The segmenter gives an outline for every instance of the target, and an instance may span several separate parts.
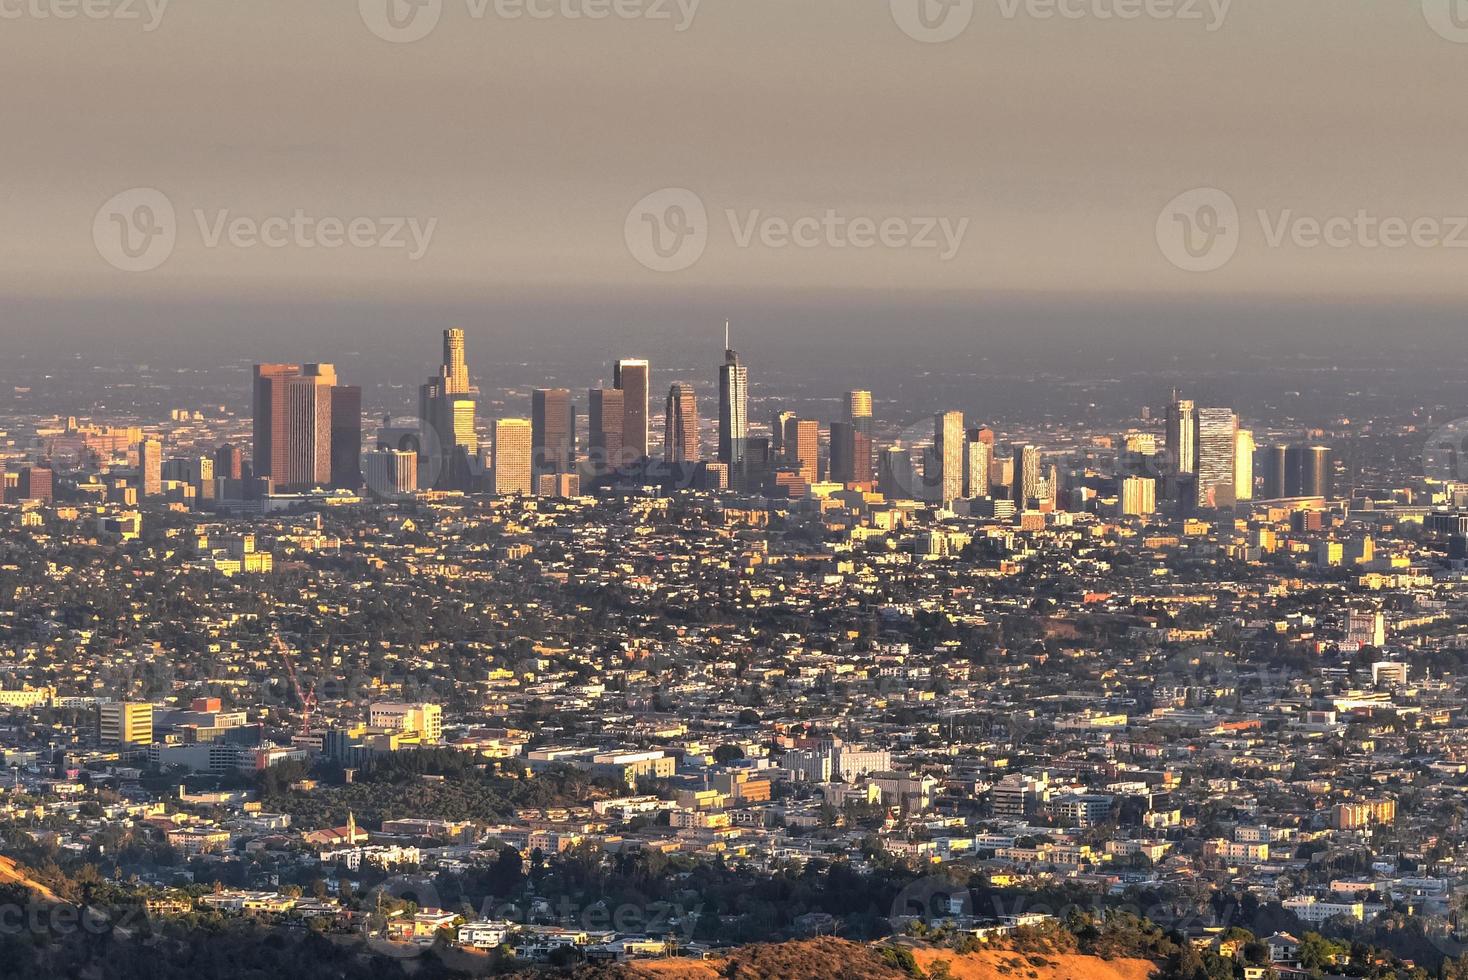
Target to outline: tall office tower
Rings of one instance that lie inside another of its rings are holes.
[[[465,335],[463,330],[455,328],[443,331],[443,364],[444,392],[449,395],[465,395],[472,394],[466,357]]]
[[[989,497],[993,457],[993,444],[977,441],[968,441],[965,445],[963,484],[963,494],[967,498]]]
[[[215,474],[217,478],[232,480],[239,480],[243,478],[243,453],[239,447],[229,444],[223,444],[215,451]]]
[[[337,384],[335,368],[329,364],[286,365],[282,364],[260,364],[254,368],[254,477],[271,479],[276,487],[296,489],[323,486],[331,481],[332,396]]]
[[[797,470],[804,481],[808,483],[816,482],[819,478],[819,440],[820,426],[817,420],[798,419],[793,417],[785,421],[783,463]]]
[[[955,410],[934,415],[934,456],[937,467],[935,473],[924,473],[933,500],[946,504],[963,496],[964,480],[965,431],[963,414]]]
[[[867,390],[854,390],[846,392],[845,401],[846,420],[856,426],[858,431],[870,436],[873,430],[872,393]]]
[[[440,487],[452,489],[469,489],[468,460],[478,453],[476,392],[471,383],[467,366],[465,336],[462,329],[448,329],[443,333],[443,360],[437,374],[420,387],[419,415],[425,425],[434,429],[440,461],[421,460],[427,471],[439,470],[437,478]],[[427,452],[433,448],[432,443],[422,443],[421,448]]]
[[[696,397],[692,386],[681,382],[670,385],[665,410],[664,457],[665,462],[698,462],[700,455],[700,436]]]
[[[529,495],[533,487],[533,429],[531,420],[520,418],[497,419],[494,426],[494,439],[492,465],[494,493],[501,495],[515,493]]]
[[[1156,481],[1150,478],[1131,476],[1122,481],[1120,500],[1120,511],[1123,516],[1146,516],[1155,512],[1155,495]]]
[[[873,451],[873,443],[870,434],[860,429],[862,422],[833,422],[830,427],[830,479],[836,483],[872,485],[875,481]]]
[[[1290,448],[1289,452],[1292,456],[1291,475],[1294,483],[1292,496],[1321,497],[1327,499],[1333,498],[1332,450],[1328,447],[1302,445]]]
[[[1288,496],[1289,470],[1288,446],[1278,443],[1260,451],[1263,483],[1263,495],[1265,499],[1278,499]]]
[[[1237,447],[1238,417],[1228,408],[1201,408],[1196,410],[1196,434],[1194,442],[1196,453],[1196,504],[1200,507],[1231,507],[1236,503],[1234,492],[1236,476],[1235,458]]]
[[[330,485],[335,489],[356,490],[362,486],[361,460],[362,434],[361,387],[337,385],[331,389]]]
[[[1037,446],[1025,444],[1013,446],[1013,472],[1012,497],[1016,510],[1021,511],[1026,510],[1031,500],[1038,500],[1040,493],[1041,475],[1040,452]]]
[[[1238,429],[1235,453],[1235,500],[1240,501],[1248,501],[1253,499],[1254,491],[1254,460],[1256,449],[1252,430]]]
[[[414,493],[418,488],[418,454],[412,450],[379,449],[361,455],[362,475],[368,487],[377,495],[387,497],[403,496]]]
[[[99,737],[102,744],[129,747],[149,746],[154,740],[152,704],[132,702],[110,702],[99,705]]]
[[[614,366],[614,387],[623,393],[624,419],[621,426],[621,442],[629,461],[634,461],[649,456],[649,421],[650,365],[647,359],[621,359]]]
[[[906,447],[898,445],[885,448],[880,454],[879,467],[878,489],[885,497],[900,499],[912,499],[915,491],[915,481],[910,450]]]
[[[215,466],[213,457],[209,455],[202,455],[183,460],[187,480],[194,488],[197,501],[215,500]]]
[[[1168,410],[1166,424],[1166,446],[1170,459],[1171,467],[1170,472],[1177,474],[1193,474],[1196,470],[1196,411],[1194,402],[1180,398],[1175,389]]]
[[[138,444],[139,488],[140,497],[156,497],[162,493],[162,443],[152,439],[145,439]]]
[[[532,416],[532,449],[533,471],[536,477],[546,474],[573,472],[575,464],[575,419],[568,389],[536,389],[533,395]]]
[[[631,459],[641,458],[640,454],[635,456],[624,441],[624,427],[630,414],[625,411],[625,391],[620,389],[590,389],[589,394],[589,425],[588,446],[593,468],[598,474],[620,469],[626,461],[624,454]]]
[[[719,370],[719,437],[718,460],[729,467],[730,479],[736,488],[744,488],[743,475],[748,436],[748,372],[736,352],[729,347],[728,323],[726,323],[726,345],[724,361]]]

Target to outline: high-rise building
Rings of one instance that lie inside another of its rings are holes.
[[[332,407],[333,389],[338,385],[335,369],[331,364],[259,364],[254,367],[254,477],[269,478],[277,488],[300,489],[327,485],[332,479],[331,457],[333,416]]]
[[[235,480],[243,480],[243,452],[239,447],[227,443],[218,447],[215,453],[215,476],[220,479]]]
[[[1119,505],[1122,516],[1146,516],[1155,513],[1156,481],[1152,478],[1132,476],[1122,480]]]
[[[450,329],[443,332],[443,359],[437,374],[420,387],[419,414],[422,426],[433,430],[433,438],[420,440],[420,468],[443,489],[469,490],[472,482],[467,462],[478,454],[477,413],[477,392],[471,383],[467,364],[465,335],[462,329]],[[435,452],[439,459],[427,458]]]
[[[362,474],[367,486],[377,495],[387,497],[399,497],[414,493],[418,488],[418,454],[411,450],[379,449],[361,455]]]
[[[1329,499],[1333,496],[1331,451],[1329,447],[1304,445],[1290,445],[1285,450],[1285,497],[1320,497]]]
[[[1329,499],[1333,497],[1332,449],[1324,446],[1305,446],[1301,448],[1300,465],[1300,495],[1318,497]]]
[[[955,410],[935,415],[934,453],[937,465],[936,481],[929,477],[933,499],[942,504],[946,504],[963,496],[964,489],[965,435],[963,414]]]
[[[969,429],[967,436],[968,441],[973,442],[980,442],[988,445],[992,447],[995,445],[995,434],[992,428],[985,426],[981,426]]]
[[[530,419],[511,418],[496,420],[494,427],[494,439],[492,468],[494,493],[502,495],[515,493],[529,495],[533,488],[533,448],[532,423]]]
[[[1194,443],[1196,454],[1196,502],[1199,507],[1232,507],[1235,503],[1236,462],[1238,419],[1231,409],[1224,408],[1203,408],[1195,410],[1196,432]]]
[[[620,427],[622,446],[630,462],[649,456],[649,423],[650,363],[644,359],[621,359],[614,366],[614,387],[623,393],[623,404],[624,419]]]
[[[589,394],[589,427],[588,444],[593,469],[600,473],[619,470],[628,459],[640,459],[642,454],[624,444],[624,427],[631,414],[625,411],[626,391],[619,389],[590,389]]]
[[[816,482],[819,478],[819,440],[820,426],[817,420],[789,418],[785,426],[784,451],[784,462],[786,466],[794,468],[806,483]]]
[[[1234,493],[1236,501],[1248,501],[1253,499],[1254,491],[1254,461],[1256,449],[1252,430],[1241,429],[1237,431],[1235,454],[1235,466]]]
[[[532,456],[535,476],[573,472],[575,463],[575,429],[574,412],[568,389],[538,389],[533,393],[532,416],[532,431],[533,435]]]
[[[1174,390],[1166,421],[1166,446],[1171,462],[1170,474],[1193,474],[1196,468],[1196,453],[1195,444],[1196,428],[1195,405],[1193,401],[1180,398],[1178,392]]]
[[[875,482],[873,448],[871,435],[861,429],[859,422],[848,421],[844,422],[833,422],[830,427],[830,454],[829,467],[831,480],[838,483],[871,485]]]
[[[161,442],[153,439],[145,439],[138,444],[139,494],[143,497],[156,497],[162,493],[162,482],[163,448]]]
[[[1289,465],[1288,446],[1277,443],[1261,451],[1262,461],[1263,495],[1265,499],[1278,499],[1288,496],[1289,474]]]
[[[724,361],[719,370],[719,437],[718,460],[729,467],[730,477],[736,488],[744,489],[749,484],[744,465],[747,451],[748,429],[748,374],[738,355],[729,345],[728,325],[726,324],[725,352]]]
[[[1041,493],[1041,464],[1039,447],[1026,444],[1013,446],[1013,474],[1012,497],[1016,510],[1022,511],[1028,508],[1030,502],[1039,500]]]
[[[362,435],[361,387],[336,385],[331,391],[330,474],[331,487],[339,489],[356,490],[361,487],[363,480],[361,469]]]
[[[993,460],[993,448],[992,443],[971,440],[966,442],[965,447],[963,482],[963,495],[967,498],[987,497],[990,493],[991,475]]]
[[[152,704],[131,702],[110,702],[99,705],[99,739],[105,745],[114,745],[126,747],[138,747],[150,745],[154,742]]]
[[[670,386],[665,409],[664,458],[666,462],[697,462],[700,456],[700,431],[695,392],[691,385],[679,382]]]

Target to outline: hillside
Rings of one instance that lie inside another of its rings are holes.
[[[672,960],[630,964],[616,968],[609,975],[628,980],[718,980],[725,977],[740,980],[785,980],[794,976],[811,980],[907,980],[908,974],[882,963],[872,948],[830,938],[811,941],[745,946],[723,959],[706,961]],[[1045,963],[1031,962],[1025,954],[999,950],[962,954],[941,950],[914,949],[913,954],[925,974],[940,960],[947,960],[950,975],[958,980],[1148,980],[1157,966],[1148,960],[1126,959],[1108,961],[1080,955],[1046,954],[1039,958]]]

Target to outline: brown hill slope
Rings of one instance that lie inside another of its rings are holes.
[[[790,980],[911,980],[906,973],[883,964],[872,948],[837,939],[825,938],[811,941],[755,945],[739,948],[725,958],[707,961],[671,960],[631,963],[608,972],[619,980]],[[926,974],[938,960],[947,960],[950,975],[958,980],[1147,980],[1157,968],[1153,962],[1134,959],[1105,961],[1098,958],[1069,954],[1040,954],[1032,961],[1027,954],[999,950],[962,954],[940,949],[914,949],[915,959]]]

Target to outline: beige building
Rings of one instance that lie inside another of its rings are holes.
[[[153,705],[146,703],[124,702],[113,702],[99,705],[99,733],[101,742],[106,745],[145,746],[153,744]]]

